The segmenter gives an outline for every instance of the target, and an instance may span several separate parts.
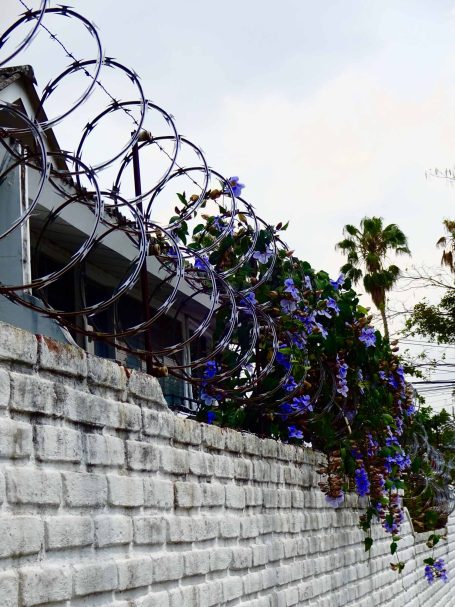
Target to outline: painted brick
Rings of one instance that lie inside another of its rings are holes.
[[[68,472],[63,474],[64,498],[66,503],[72,507],[92,507],[105,505],[107,500],[107,481],[104,475],[93,474],[91,473]]]
[[[37,341],[35,336],[28,332],[3,322],[0,322],[0,332],[1,336],[0,343],[0,360],[13,361],[18,361],[30,365],[34,365],[37,360]]]
[[[179,578],[183,577],[184,571],[183,560],[183,556],[179,554],[166,554],[168,555],[158,556],[152,555],[151,560],[152,560],[153,580],[155,582],[161,582],[179,579]]]
[[[0,573],[0,595],[2,602],[2,607],[17,607],[19,604],[19,579],[17,571],[13,570],[10,570]]]
[[[128,467],[133,470],[156,471],[159,467],[159,457],[160,453],[158,448],[153,445],[137,441],[126,441]]]
[[[8,406],[10,398],[10,394],[11,390],[10,385],[10,375],[6,370],[0,369],[0,408],[4,408]]]
[[[59,472],[47,472],[29,467],[11,468],[6,470],[6,480],[7,498],[9,502],[21,504],[59,505],[61,501],[62,489],[61,478]]]
[[[40,378],[35,375],[26,375],[18,373],[11,373],[11,385],[10,408],[14,410],[23,411],[34,413],[42,413],[47,415],[58,416],[62,416],[62,401],[56,399],[53,382]]]
[[[144,503],[146,506],[169,510],[174,506],[174,487],[172,482],[168,480],[162,480],[151,477],[147,477],[143,479],[144,487]]]
[[[225,447],[225,436],[222,430],[216,426],[205,424],[201,424],[202,430],[202,441],[203,445],[211,449],[218,450],[223,450]]]
[[[165,447],[161,449],[161,467],[164,472],[174,474],[187,474],[189,471],[189,455],[187,451],[182,449],[178,449],[171,447]]]
[[[76,596],[83,596],[95,593],[117,589],[118,585],[118,575],[116,563],[113,561],[94,561],[74,566],[74,591]]]
[[[202,452],[190,450],[188,454],[189,469],[191,473],[197,476],[212,476],[214,471],[214,457],[213,455]]]
[[[100,515],[94,518],[95,532],[95,539],[97,547],[103,547],[121,544],[129,544],[132,540],[133,536],[132,523],[130,517],[121,515]]]
[[[175,415],[157,411],[151,410],[145,408],[142,410],[143,420],[143,429],[146,434],[152,436],[159,436],[162,438],[170,438],[174,436]]]
[[[129,430],[139,430],[141,426],[141,414],[138,406],[127,403],[121,403],[62,385],[57,385],[56,390],[59,401],[65,402],[65,414],[68,419],[75,421],[102,427],[104,426]]]
[[[136,478],[124,476],[108,475],[109,499],[109,503],[114,506],[135,507],[144,505],[144,493],[143,482],[141,478]]]
[[[92,544],[94,540],[94,525],[91,517],[85,516],[54,516],[46,519],[46,547],[50,550],[62,549],[79,546],[84,546]]]
[[[106,466],[123,466],[125,462],[125,442],[119,438],[107,435],[93,434],[85,434],[86,462],[91,465]]]
[[[155,592],[153,593],[135,600],[131,605],[131,607],[170,607],[169,598],[169,594],[166,592]],[[183,607],[182,605],[179,607]]]
[[[152,561],[150,556],[145,556],[141,557],[133,558],[117,561],[118,577],[118,586],[119,590],[123,590],[145,586],[149,586],[153,581],[153,570]]]
[[[175,503],[177,507],[184,508],[195,508],[201,506],[202,502],[202,494],[200,486],[198,484],[189,482],[175,482]]]
[[[43,425],[45,426],[36,426],[36,458],[42,461],[80,462],[82,457],[82,438],[80,432],[66,428]]]
[[[37,553],[43,548],[44,542],[44,524],[38,517],[26,516],[11,516],[6,514],[0,517],[0,558],[20,556]]]
[[[0,418],[0,457],[14,459],[28,458],[31,454],[32,450],[32,425],[11,420],[7,418]]]
[[[184,571],[186,576],[205,575],[210,569],[209,563],[210,561],[210,551],[200,551],[194,550],[189,553],[184,555]]]
[[[234,509],[243,509],[245,506],[245,493],[244,488],[232,485],[226,485],[226,507]]]
[[[160,409],[168,409],[167,404],[162,394],[161,388],[157,379],[144,373],[135,370],[132,371],[128,381],[128,393],[130,397],[147,401],[148,406]]]
[[[22,597],[22,605],[25,607],[60,601],[64,601],[70,599],[72,594],[72,579],[70,567],[60,566],[30,567],[24,567],[20,572],[20,586]]]
[[[180,416],[175,416],[174,436],[175,440],[180,443],[197,445],[201,444],[202,437],[201,428],[199,423]]]
[[[89,354],[87,356],[87,378],[89,383],[99,386],[103,386],[111,389],[120,391],[125,389],[127,384],[127,379],[125,369],[117,363],[108,359],[105,359]]]
[[[64,374],[85,377],[87,374],[87,369],[86,354],[84,350],[76,346],[60,342],[45,336],[39,336],[38,356],[40,368]]]
[[[161,517],[145,516],[141,516],[133,518],[134,530],[134,540],[136,544],[164,544],[166,537],[166,519]]]
[[[201,491],[202,503],[203,506],[211,506],[209,507],[223,506],[225,502],[225,486],[218,483],[205,483],[199,486]]]

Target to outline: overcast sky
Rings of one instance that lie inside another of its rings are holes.
[[[293,0],[231,0],[228,4],[206,0],[162,2],[146,0],[76,0],[72,6],[98,25],[106,53],[139,72],[147,96],[174,115],[180,132],[202,146],[211,166],[227,176],[238,175],[246,185],[244,195],[262,217],[271,222],[290,219],[286,240],[292,249],[318,269],[326,269],[335,276],[344,259],[334,249],[345,223],[358,223],[364,215],[381,215],[387,223],[396,222],[408,236],[414,259],[404,264],[438,264],[440,254],[433,245],[442,233],[441,220],[454,215],[455,190],[442,180],[425,178],[427,168],[455,166],[455,0]],[[17,62],[33,62],[41,86],[53,75],[48,52],[36,47]],[[18,0],[2,0],[2,20],[5,26],[21,8]],[[78,36],[74,27],[59,30],[75,43]],[[420,293],[408,295],[410,302],[420,299]]]

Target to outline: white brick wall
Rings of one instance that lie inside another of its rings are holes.
[[[168,412],[156,380],[136,372],[128,373],[114,362],[86,355],[82,350],[40,338],[0,323],[0,607],[234,607],[284,607],[299,605],[306,607],[383,606],[402,607],[455,607],[455,516],[449,520],[448,539],[438,550],[449,565],[449,583],[428,586],[423,577],[424,535],[413,536],[408,520],[403,527],[400,557],[408,562],[401,578],[390,570],[389,538],[376,526],[376,541],[370,559],[361,546],[362,534],[357,525],[360,510],[355,495],[339,510],[328,509],[317,486],[316,469],[324,456],[314,452],[190,421]]]

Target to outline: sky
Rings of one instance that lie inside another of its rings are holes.
[[[440,254],[434,245],[442,233],[442,218],[453,217],[455,189],[445,180],[426,177],[429,169],[455,167],[455,0],[289,0],[232,0],[228,4],[206,0],[162,2],[146,0],[77,0],[71,5],[98,26],[105,52],[138,72],[147,97],[174,115],[179,132],[202,147],[211,166],[226,176],[237,175],[245,185],[244,196],[268,223],[291,220],[285,239],[298,256],[336,276],[344,258],[334,248],[346,223],[358,224],[365,215],[382,216],[386,223],[397,223],[408,237],[413,259],[401,259],[401,266],[438,265]],[[49,47],[36,45],[21,57],[20,63],[33,63],[40,86],[51,79],[58,55],[49,63]],[[60,18],[58,33],[76,48],[80,58],[89,58],[94,46],[81,29]],[[20,10],[19,0],[2,0],[1,25],[10,24]],[[405,294],[408,307],[422,298],[422,290]],[[40,2],[34,0],[28,5],[36,8]]]

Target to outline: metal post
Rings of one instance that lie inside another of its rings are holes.
[[[150,319],[149,296],[148,276],[147,265],[147,258],[145,258],[140,273],[141,291],[144,319],[145,322]],[[138,142],[132,146],[132,154],[134,179],[135,195],[138,196],[142,195]],[[148,353],[146,356],[146,367],[147,373],[153,375],[153,371],[154,367],[151,354],[152,350],[152,345],[151,330],[149,327],[145,332],[145,348]],[[143,217],[143,210],[142,199],[137,204],[137,206],[140,216]]]

